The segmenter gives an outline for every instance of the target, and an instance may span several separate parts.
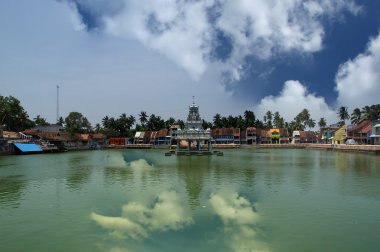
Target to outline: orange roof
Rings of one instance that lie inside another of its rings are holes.
[[[281,128],[279,129],[280,131],[280,135],[283,136],[289,136],[288,130],[285,128]]]
[[[263,138],[270,138],[271,132],[270,134],[270,130],[258,129],[257,130],[257,135],[258,135]]]
[[[362,120],[356,125],[347,131],[349,131],[349,133],[368,133],[371,129],[371,121],[369,120]]]
[[[87,134],[80,134],[80,139],[86,141],[90,140],[89,139],[89,136],[91,135]]]
[[[166,137],[168,134],[168,130],[166,129],[161,129],[161,131],[160,129],[156,135],[156,137]]]
[[[99,133],[96,133],[91,136],[92,139],[96,139],[101,140],[99,139],[104,139],[107,137],[103,134]]]
[[[317,138],[317,134],[315,132],[311,131],[299,131],[301,139],[302,138],[306,138],[313,139]]]
[[[144,138],[150,138],[154,136],[154,132],[150,131],[148,131],[144,133]]]
[[[215,136],[219,135],[223,136],[227,135],[240,136],[240,129],[238,128],[217,128],[212,130],[211,135]]]
[[[175,125],[171,125],[170,128],[172,129],[176,128],[174,129],[180,129],[180,125],[173,124]]]

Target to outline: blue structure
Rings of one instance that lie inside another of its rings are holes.
[[[14,143],[15,149],[16,150],[22,154],[33,153],[39,153],[43,152],[42,148],[39,146],[35,144],[31,143]]]

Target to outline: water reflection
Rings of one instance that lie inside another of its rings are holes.
[[[111,155],[107,155],[106,161],[106,165],[104,168],[104,173],[105,181],[108,186],[112,186],[115,182],[119,182],[124,185],[136,183],[141,184],[141,188],[145,188],[151,184],[159,183],[159,172],[154,166],[152,161],[148,161],[144,159],[136,157],[135,158],[131,158],[129,153],[112,153]]]
[[[121,239],[127,239],[140,240],[143,238],[148,238],[150,233],[154,231],[159,231],[163,232],[171,230],[177,230],[182,229],[194,222],[188,210],[183,203],[179,194],[174,191],[165,191],[158,195],[154,202],[149,202],[145,204],[138,202],[130,202],[122,207],[122,213],[121,217],[112,217],[98,214],[94,212],[91,213],[91,218],[100,226],[110,231],[110,235],[114,238]]]
[[[68,161],[69,166],[68,169],[68,174],[66,179],[66,183],[69,188],[73,190],[79,190],[83,185],[84,184],[89,181],[89,178],[91,174],[91,168],[89,160],[86,154],[82,152],[72,156],[70,158]]]
[[[189,205],[193,208],[200,205],[200,197],[203,187],[204,182],[208,178],[210,171],[210,164],[211,156],[204,156],[200,157],[196,156],[193,157],[181,156],[177,158],[178,162],[178,173],[181,178],[183,178],[188,198]]]
[[[269,251],[269,250],[266,244],[260,240],[261,232],[256,226],[259,219],[258,213],[254,211],[254,207],[252,203],[244,197],[240,196],[236,193],[232,193],[227,195],[212,194],[209,201],[212,207],[213,213],[221,219],[223,223],[225,236],[231,238],[226,240],[232,251]]]
[[[188,228],[190,233],[193,226],[203,226],[216,225],[206,222],[198,222],[193,212],[186,208],[181,196],[177,191],[164,191],[152,202],[143,203],[134,201],[128,203],[122,206],[122,211],[121,216],[108,216],[93,212],[91,214],[91,218],[95,223],[108,231],[109,236],[117,240],[133,240],[142,242],[144,239],[156,240],[150,236],[155,232],[179,231]],[[259,220],[259,216],[255,209],[253,204],[247,199],[235,193],[228,193],[227,195],[221,194],[213,194],[209,197],[207,211],[208,219],[212,221],[212,216],[217,216],[220,220],[221,229],[217,226],[212,229],[211,237],[203,238],[209,240],[220,240],[216,245],[219,249],[224,250],[229,247],[231,251],[269,251],[267,244],[262,240],[263,234],[257,226]],[[206,241],[194,240],[193,247],[195,248]],[[170,247],[176,247],[178,244],[166,244]],[[190,234],[188,238],[192,238]]]
[[[277,192],[279,186],[284,182],[285,178],[286,171],[289,167],[289,157],[283,151],[275,150],[267,150],[260,152],[257,156],[257,161],[260,165],[260,167],[264,168],[265,183],[268,189],[271,191]]]
[[[0,207],[9,206],[14,207],[18,207],[20,203],[20,199],[23,194],[24,189],[25,191],[26,183],[25,176],[21,175],[12,175],[14,176],[0,177]]]

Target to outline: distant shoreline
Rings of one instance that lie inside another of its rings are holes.
[[[337,145],[331,144],[322,144],[306,143],[304,144],[261,144],[253,145],[223,144],[214,144],[212,149],[312,149],[316,150],[337,151],[341,151],[357,153],[369,153],[373,154],[380,155],[380,146],[372,145],[349,145],[341,144]],[[101,150],[108,149],[108,150],[113,149],[169,149],[174,147],[167,145],[162,145],[156,146],[147,144],[143,145],[127,144],[129,145],[107,145],[99,149]],[[65,151],[55,152],[54,153],[70,152],[75,151],[90,151],[95,149],[80,147],[82,148],[71,148]],[[19,155],[12,153],[0,153],[0,156]],[[52,153],[50,152],[39,153],[41,154]],[[20,154],[23,155],[30,155],[28,154]]]

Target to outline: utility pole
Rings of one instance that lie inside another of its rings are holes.
[[[57,90],[57,108],[55,109],[57,109],[56,113],[57,113],[56,123],[60,122],[59,121],[59,85],[56,86]]]

